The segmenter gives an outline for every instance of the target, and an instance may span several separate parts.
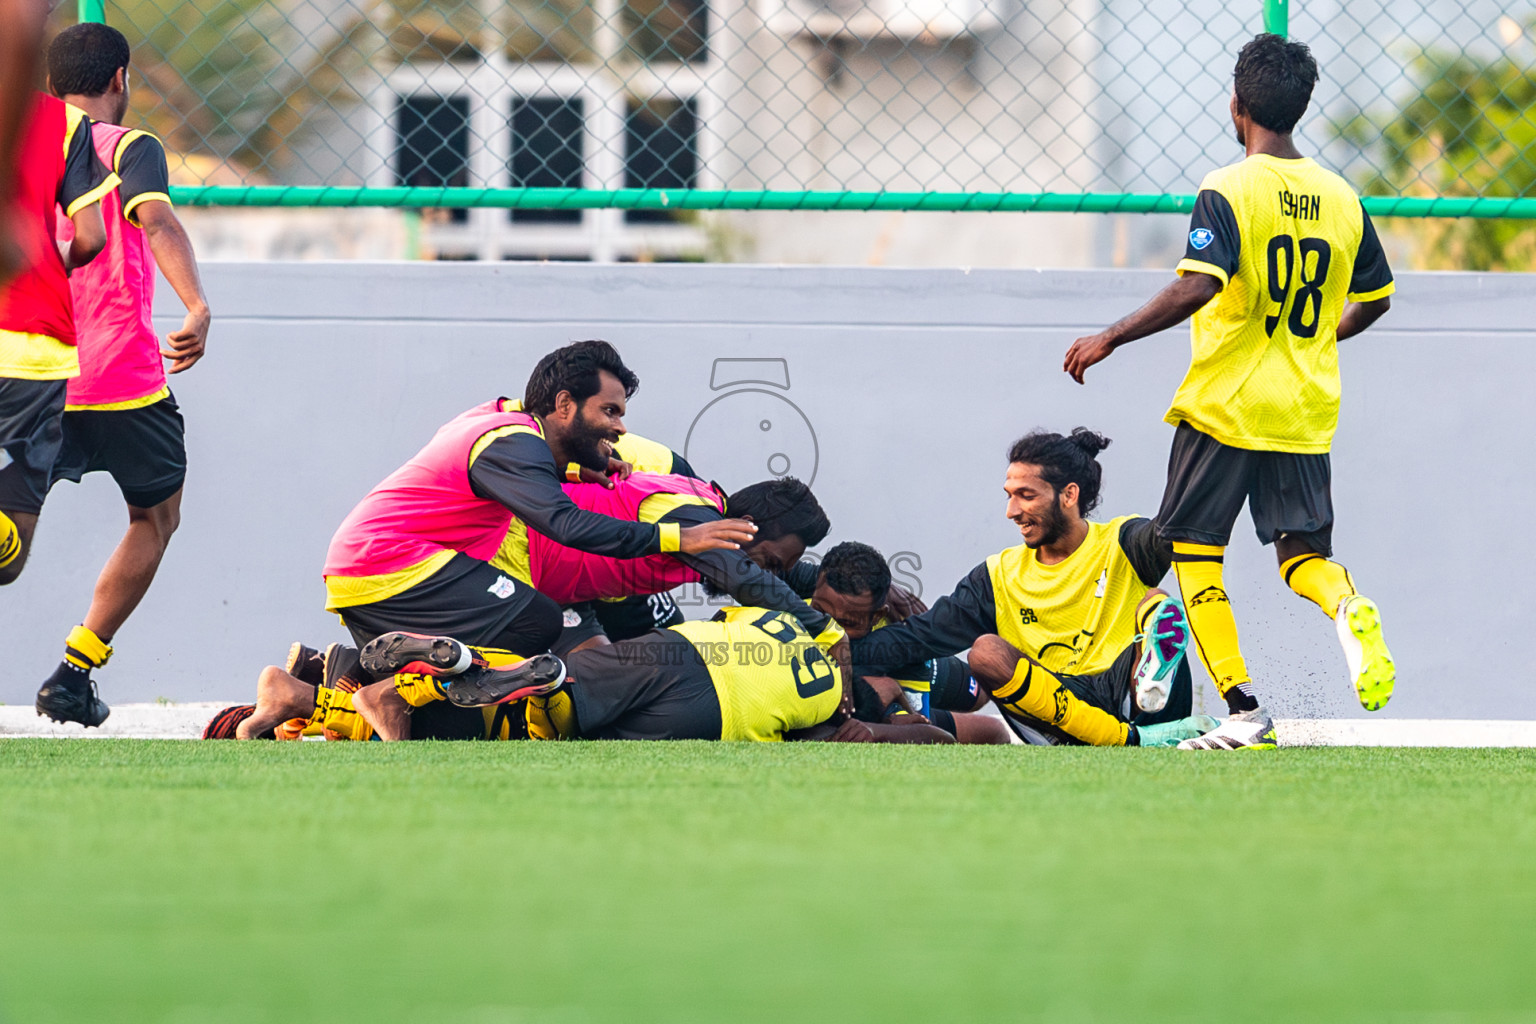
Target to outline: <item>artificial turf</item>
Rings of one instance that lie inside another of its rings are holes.
[[[0,740],[0,1018],[9,1022],[102,1021],[867,1021],[1224,1019],[1531,1020],[1536,1006],[1536,751],[1317,749],[1231,756],[1160,751],[709,744],[370,744]]]

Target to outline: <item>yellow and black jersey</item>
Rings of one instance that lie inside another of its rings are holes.
[[[1105,523],[1090,522],[1084,543],[1064,561],[1050,565],[1039,562],[1038,552],[1020,544],[990,557],[967,576],[952,594],[940,599],[927,612],[877,630],[852,643],[852,656],[857,674],[886,674],[927,658],[950,656],[971,646],[981,635],[996,634],[1053,672],[1081,675],[1106,671],[1135,636],[1135,609],[1148,588],[1158,585],[1172,563],[1169,545],[1158,537],[1152,520],[1128,515]]]
[[[699,476],[684,457],[659,442],[631,433],[625,433],[613,446],[614,456],[631,464],[635,472],[662,474],[674,474],[695,477]]]
[[[1201,185],[1179,274],[1202,272],[1221,280],[1223,291],[1192,317],[1192,363],[1165,419],[1172,424],[1185,423],[1227,445],[1240,448],[1301,453],[1327,452],[1336,427],[1340,394],[1336,332],[1346,301],[1371,301],[1394,292],[1392,275],[1377,235],[1356,194],[1343,179],[1307,158],[1285,160],[1261,154],[1209,173]]]
[[[829,652],[845,635],[831,619],[820,634],[813,637],[789,613],[756,607],[723,608],[715,620],[685,622],[669,629],[687,638],[704,659],[720,703],[722,740],[780,741],[785,733],[814,727],[833,719],[843,702],[843,689],[839,671]]]

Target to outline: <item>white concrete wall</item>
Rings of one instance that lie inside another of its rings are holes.
[[[188,422],[191,464],[183,522],[154,589],[117,640],[118,654],[99,678],[109,701],[235,698],[297,638],[319,645],[345,635],[323,608],[320,568],[328,538],[352,504],[453,415],[496,394],[518,395],[535,359],[565,341],[599,335],[616,343],[644,382],[628,417],[632,429],[672,444],[731,489],[766,477],[768,455],[783,451],[797,475],[810,478],[835,524],[827,544],[857,537],[896,555],[931,600],[988,554],[1016,542],[1000,492],[1006,445],[1029,428],[1089,425],[1109,435],[1103,515],[1156,511],[1172,429],[1159,420],[1188,360],[1181,330],[1125,348],[1078,388],[1059,369],[1070,340],[1130,309],[1168,278],[1160,272],[893,270],[738,266],[281,263],[209,265],[205,274],[216,317],[208,359],[174,383]],[[1403,675],[1389,717],[1531,718],[1529,623],[1535,612],[1536,533],[1524,521],[1536,495],[1528,454],[1536,423],[1529,382],[1536,378],[1536,281],[1525,275],[1403,275],[1395,308],[1377,329],[1344,345],[1345,404],[1335,454],[1338,555],[1383,607]],[[18,583],[2,591],[0,703],[26,703],[59,656],[65,631],[83,615],[95,576],[123,529],[122,502],[109,478],[93,475],[81,486],[60,485],[45,509],[31,563]],[[1254,674],[1280,716],[1357,715],[1329,621],[1285,589],[1243,518],[1229,557],[1229,585]],[[720,357],[785,359],[792,387],[781,395],[711,390],[713,363]],[[162,325],[174,323],[175,295],[161,288]]]

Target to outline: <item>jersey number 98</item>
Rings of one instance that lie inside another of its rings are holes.
[[[1287,322],[1289,333],[1297,338],[1311,338],[1316,335],[1321,316],[1322,294],[1331,262],[1331,248],[1326,240],[1306,236],[1298,241],[1290,235],[1280,234],[1270,239],[1266,249],[1268,286],[1271,300],[1277,304],[1276,313],[1265,317],[1266,334],[1272,337],[1285,311],[1286,303],[1290,301],[1290,313]],[[1298,276],[1300,285],[1292,297],[1292,285]]]

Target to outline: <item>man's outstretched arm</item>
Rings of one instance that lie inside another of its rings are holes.
[[[1064,360],[1064,370],[1079,384],[1084,383],[1084,371],[1106,358],[1120,346],[1177,325],[1187,319],[1205,305],[1222,290],[1223,285],[1218,277],[1199,272],[1186,272],[1164,288],[1142,307],[1105,330],[1076,340],[1069,349]]]

